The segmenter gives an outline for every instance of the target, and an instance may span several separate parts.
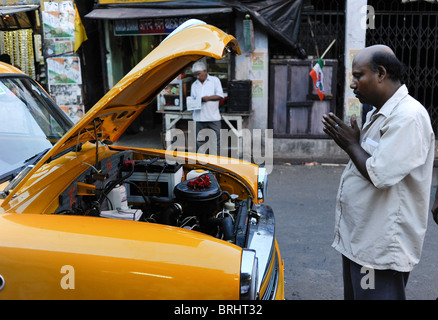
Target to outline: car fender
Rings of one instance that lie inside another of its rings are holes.
[[[0,214],[0,274],[2,283],[0,293],[0,299],[239,299],[240,262],[242,249],[234,245],[198,232],[157,224],[101,218],[61,215],[21,214]]]

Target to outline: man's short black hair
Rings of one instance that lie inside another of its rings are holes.
[[[389,52],[382,51],[378,51],[373,53],[370,62],[370,67],[373,72],[378,72],[378,67],[382,65],[385,69],[390,79],[394,81],[402,81],[403,74],[405,68],[402,62],[393,54]]]

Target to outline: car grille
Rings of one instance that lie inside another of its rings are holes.
[[[276,294],[278,286],[279,276],[279,267],[280,269],[278,256],[275,250],[274,251],[274,260],[273,267],[266,290],[264,292],[262,298],[262,300],[271,300],[275,299]]]

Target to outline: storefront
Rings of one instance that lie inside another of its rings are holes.
[[[27,1],[28,5],[15,5],[16,1],[7,1],[7,6],[0,6],[0,53],[5,62],[9,62],[13,65],[19,68],[34,79],[44,83],[45,77],[45,72],[43,67],[42,48],[41,28],[39,10],[39,1]]]
[[[224,126],[241,138],[242,128],[267,130],[269,126],[268,120],[269,116],[269,45],[271,37],[275,37],[280,45],[293,49],[296,43],[302,0],[286,1],[258,1],[244,2],[229,0],[162,0],[158,1],[142,0],[100,0],[92,2],[88,0],[62,0],[40,1],[34,0],[26,2],[39,7],[39,13],[35,15],[41,19],[41,48],[38,52],[43,56],[41,64],[35,63],[42,68],[51,68],[40,72],[40,81],[47,84],[50,94],[64,108],[87,111],[132,68],[155,47],[173,30],[184,21],[191,18],[199,19],[216,26],[233,35],[238,39],[243,54],[239,55],[220,60],[207,60],[208,73],[220,77],[227,99],[222,102],[221,111],[224,116]],[[191,79],[191,70],[186,70],[171,86],[165,89],[159,99],[139,117],[141,121],[149,121],[146,126],[159,126],[164,131],[169,129],[167,124],[180,125],[179,118],[190,118],[189,114],[177,115],[171,113],[186,113],[184,102]],[[70,50],[75,43],[71,42],[72,10],[60,10],[58,6],[71,5],[78,9],[74,14],[81,17],[89,39],[77,50]],[[45,80],[44,75],[53,75],[53,71],[61,73]],[[242,86],[232,86],[238,81]],[[73,79],[69,75],[81,75]],[[169,96],[165,96],[166,90],[171,92]],[[232,100],[233,87],[236,91]],[[59,35],[57,31],[67,31]],[[34,37],[33,43],[39,43]],[[232,115],[227,119],[227,112]],[[238,121],[230,120],[237,117]],[[66,12],[68,17],[64,19]]]
[[[74,122],[78,121],[85,112],[83,101],[81,61],[76,52],[83,40],[80,25],[80,20],[73,0],[25,1],[26,5],[22,5],[23,1],[6,1],[7,6],[0,6],[0,52],[5,61],[17,67],[44,86],[48,93],[55,101],[69,116]]]
[[[111,7],[102,9],[95,9],[84,17],[87,18],[100,20],[103,26],[104,38],[104,47],[101,52],[102,60],[106,62],[106,88],[111,88],[127,73],[148,54],[169,34],[185,21],[192,18],[196,18],[212,24],[228,32],[232,32],[234,21],[231,8],[219,10],[209,8],[193,10],[177,9],[167,10],[143,8],[137,8]],[[232,62],[229,58],[218,61],[212,59],[207,61],[209,73],[220,78],[225,89],[228,85],[228,81],[232,76]],[[187,74],[182,76],[190,76],[191,71],[187,69]]]
[[[129,8],[119,6],[115,7],[98,8],[85,15],[85,19],[97,19],[101,24],[104,35],[104,44],[100,53],[105,64],[104,76],[106,89],[111,88],[140,61],[165,39],[164,38],[185,21],[195,18],[216,26],[228,33],[234,34],[235,17],[232,8],[215,8],[181,9]],[[194,79],[189,67],[161,92],[151,106],[145,110],[138,120],[131,126],[130,131],[135,132],[140,127],[160,127],[163,133],[172,128],[176,127],[188,132],[188,122],[191,118],[191,112],[187,111],[185,100],[190,93],[190,87]],[[211,58],[205,60],[209,74],[216,76],[220,79],[225,95],[228,95],[229,82],[234,78],[234,67],[235,63],[233,55],[220,60]],[[222,114],[226,116],[226,99],[220,103]]]
[[[185,20],[193,18],[202,20],[236,36],[243,54],[218,61],[207,60],[208,73],[220,77],[227,98],[220,107],[223,120],[223,127],[242,140],[242,128],[265,130],[261,133],[265,135],[268,129],[269,63],[269,39],[272,35],[283,45],[293,50],[297,35],[302,1],[261,1],[245,2],[225,0],[150,1],[145,0],[99,0],[91,9],[83,14],[85,24],[91,21],[96,24],[100,35],[99,40],[92,43],[99,43],[104,91],[106,92],[173,30]],[[187,70],[166,88],[150,108],[146,108],[139,121],[150,121],[144,126],[149,127],[159,126],[164,132],[190,119],[191,115],[185,108],[184,103],[188,88],[191,83],[191,70]]]
[[[105,91],[109,89],[143,57],[149,52],[172,30],[183,21],[192,18],[196,18],[216,26],[236,36],[240,44],[243,54],[238,57],[233,57],[228,61],[209,61],[208,72],[219,76],[223,82],[224,90],[227,91],[231,80],[251,80],[251,104],[254,115],[250,117],[255,121],[249,121],[249,127],[267,128],[267,106],[269,62],[268,53],[268,37],[272,36],[281,42],[284,47],[295,48],[302,4],[302,0],[286,1],[257,1],[245,2],[229,0],[189,0],[185,1],[117,0],[98,0],[93,9],[84,14],[84,20],[95,21],[99,23],[99,33],[103,35],[100,41]]]

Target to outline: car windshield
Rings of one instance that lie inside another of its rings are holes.
[[[66,132],[70,127],[64,122],[55,110],[53,103],[44,91],[30,79],[25,77],[0,77],[0,177],[12,171],[17,170],[26,165],[29,159],[52,147]]]

